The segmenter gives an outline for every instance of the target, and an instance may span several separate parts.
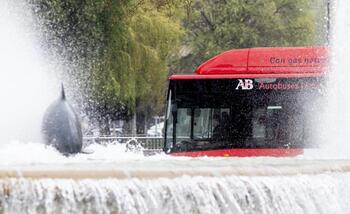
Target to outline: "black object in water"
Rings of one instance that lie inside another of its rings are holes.
[[[42,133],[45,144],[54,146],[57,150],[66,155],[81,152],[82,146],[82,135],[81,124],[78,116],[70,104],[67,102],[65,94],[63,84],[62,86],[61,97],[49,106],[44,116],[42,123]]]

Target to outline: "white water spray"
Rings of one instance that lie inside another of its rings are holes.
[[[349,53],[350,43],[350,20],[348,14],[350,10],[350,3],[346,0],[333,0],[331,6],[331,26],[330,49],[330,68],[328,74],[328,91],[326,107],[324,114],[325,118],[322,122],[323,129],[320,133],[322,140],[323,148],[327,149],[329,155],[334,155],[346,157],[350,156],[349,136],[350,132],[350,99],[349,95],[350,71],[349,73],[350,65]]]
[[[132,169],[136,171],[167,170],[171,173],[185,169],[192,172],[199,170],[212,173],[210,177],[190,177],[139,179],[97,179],[93,180],[83,179],[79,180],[61,179],[0,179],[0,213],[176,213],[344,213],[350,210],[349,199],[350,201],[350,176],[347,170],[335,172],[339,163],[332,160],[320,162],[315,165],[306,165],[307,161],[300,158],[204,158],[198,159],[169,157],[164,155],[146,158],[141,156],[127,154],[121,145],[112,145],[105,147],[94,145],[94,154],[87,155],[81,154],[67,158],[52,149],[47,149],[42,144],[16,143],[9,145],[1,145],[2,141],[13,139],[21,141],[35,140],[38,135],[42,115],[47,105],[56,95],[49,96],[48,68],[35,41],[35,35],[32,31],[31,14],[28,10],[22,10],[25,6],[19,5],[18,1],[2,0],[0,4],[0,101],[0,166],[4,169],[18,169],[24,166],[46,170],[54,170],[56,166],[78,170],[85,167],[93,173],[102,166],[123,170],[127,173]],[[347,68],[346,54],[341,47],[350,47],[350,41],[347,37],[350,26],[344,25],[350,4],[344,1],[336,9],[336,19],[344,22],[336,23],[334,29],[334,62],[335,70]],[[349,133],[350,128],[342,118],[350,104],[341,104],[335,113],[341,112],[334,123],[345,129],[337,134],[340,141],[346,139],[342,133]],[[345,85],[344,77],[349,77],[344,69],[342,74],[335,76],[333,82]],[[236,172],[244,176],[220,175],[217,170],[227,167],[230,172]],[[268,170],[282,174],[271,176],[256,176],[260,173]],[[298,175],[303,169],[311,173],[304,175]],[[346,91],[340,91],[337,96],[342,94],[346,96]]]
[[[40,46],[36,41],[36,36],[33,30],[33,15],[30,9],[26,7],[23,1],[0,0],[0,5],[0,131],[0,143],[6,143],[12,140],[27,141],[38,141],[40,138],[40,127],[41,119],[46,107],[52,99],[51,92],[52,87],[49,82],[50,71],[48,66],[41,54]]]
[[[7,213],[206,213],[210,214],[219,213],[260,213],[264,214],[277,213],[291,214],[302,213],[316,213],[320,214],[339,213],[345,213],[349,211],[350,189],[350,174],[334,174],[330,175],[319,175],[305,176],[307,175],[264,177],[231,176],[219,178],[207,177],[186,177],[171,179],[141,180],[137,179],[123,180],[112,179],[96,180],[82,180],[78,181],[70,180],[4,180],[0,182],[0,195],[5,195],[0,200],[0,211]]]

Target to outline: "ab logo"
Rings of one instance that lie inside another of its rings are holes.
[[[238,79],[239,81],[238,86],[237,84],[236,90],[242,89],[243,90],[249,90],[253,89],[253,80],[249,79]]]

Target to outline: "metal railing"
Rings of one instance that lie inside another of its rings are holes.
[[[123,137],[115,136],[85,136],[84,138],[84,142],[88,145],[94,143],[102,144],[104,145],[116,143],[127,144],[126,146],[133,147],[142,147],[143,149],[150,150],[162,150],[164,145],[164,138],[162,137],[142,136],[121,136]]]

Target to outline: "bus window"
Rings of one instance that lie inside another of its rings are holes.
[[[194,139],[207,139],[211,138],[212,134],[211,124],[212,122],[212,110],[209,108],[198,108],[194,110],[194,118],[193,131],[193,135]]]
[[[276,139],[280,136],[282,131],[284,131],[280,125],[281,121],[279,121],[281,118],[282,106],[269,106],[265,107],[259,107],[253,110],[252,127],[252,137],[254,141],[248,146],[253,147],[262,147],[267,146],[272,147],[276,147]]]
[[[282,114],[283,110],[282,106],[278,105],[270,105],[272,106],[267,106],[266,115],[267,124],[266,131],[266,138],[269,140],[274,140],[276,137],[278,132],[280,131],[281,127],[280,128],[281,121],[279,121],[280,115]]]
[[[171,110],[172,108],[172,104],[171,100],[172,96],[172,90],[169,90],[169,91],[166,115],[166,127],[165,134],[166,138],[165,147],[168,151],[169,150],[173,147],[173,114]]]
[[[320,97],[320,90],[312,89],[294,88],[278,89],[262,88],[260,82],[254,82],[254,88],[250,90],[231,90],[239,84],[237,79],[227,79],[223,80],[206,80],[174,81],[172,85],[176,84],[176,99],[171,100],[176,107],[173,112],[174,119],[169,117],[167,125],[166,146],[176,143],[171,147],[171,152],[176,151],[196,151],[210,149],[235,148],[301,148],[308,144],[312,139],[313,130],[317,130],[316,125],[312,125],[317,119],[313,116],[319,107],[312,99]],[[313,78],[301,79],[295,78],[281,79],[274,80],[275,87],[296,87],[301,85],[305,82],[317,82],[320,80]],[[171,125],[175,120],[176,128]],[[177,139],[171,139],[174,135]]]
[[[230,129],[230,110],[227,108],[217,108],[213,109],[209,108],[198,108],[194,110],[193,139],[210,139],[212,140],[225,139],[228,137]]]
[[[167,149],[171,149],[173,146],[173,114],[171,113],[167,115],[169,116],[168,117],[166,121],[167,125],[166,132],[167,139],[166,137],[166,147]]]
[[[286,140],[287,144],[284,145],[290,147],[292,142],[295,144],[299,142],[302,142],[304,137],[304,127],[303,125],[305,116],[304,116],[302,111],[295,109],[297,107],[291,107],[286,110],[285,121],[286,119],[284,126],[285,130],[288,130],[286,134]]]
[[[259,108],[255,110],[253,114],[253,138],[260,138],[265,139],[266,135],[266,112],[264,108]]]
[[[176,133],[176,143],[189,142],[190,142],[191,132],[191,109],[189,108],[178,108],[177,114]]]
[[[252,121],[253,127],[253,138],[267,140],[273,140],[275,139],[277,134],[276,132],[280,129],[279,125],[280,121],[278,120],[281,116],[280,115],[282,111],[282,106],[267,106],[267,108],[265,107],[261,107],[254,110],[253,117],[253,123]]]

